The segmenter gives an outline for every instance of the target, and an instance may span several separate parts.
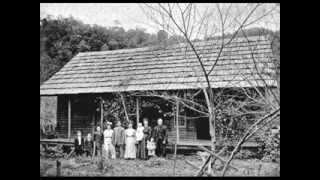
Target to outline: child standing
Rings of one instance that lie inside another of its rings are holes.
[[[92,156],[93,148],[93,142],[92,138],[91,133],[88,133],[86,140],[85,138],[84,147],[84,152],[85,152],[87,157],[90,156]]]
[[[155,153],[156,145],[153,138],[151,138],[149,142],[148,140],[147,142],[148,156],[151,157],[155,156]]]
[[[144,135],[144,131],[143,133],[144,127],[143,128],[142,123],[138,123],[138,125],[136,133],[137,150],[137,156],[140,160],[141,159],[145,156],[142,154],[146,151],[143,151],[143,148],[146,147],[142,145],[143,141],[142,142]]]
[[[77,137],[75,138],[74,145],[75,149],[75,153],[77,156],[82,155],[83,151],[84,143],[84,141],[81,134],[81,131],[77,131]]]

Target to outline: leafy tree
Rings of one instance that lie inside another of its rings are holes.
[[[90,47],[85,40],[81,40],[79,44],[77,46],[79,52],[83,52],[91,50],[90,49]]]
[[[167,42],[168,38],[168,33],[166,31],[162,30],[160,30],[159,32],[158,30],[157,36],[158,42],[161,43]]]
[[[105,51],[109,50],[109,46],[106,44],[105,44],[101,47],[100,51]]]

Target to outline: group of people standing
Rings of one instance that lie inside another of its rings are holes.
[[[114,159],[118,158],[123,159],[134,159],[138,158],[143,160],[147,160],[149,158],[153,156],[165,157],[166,153],[166,145],[168,142],[167,127],[163,125],[163,121],[160,117],[157,121],[157,125],[153,128],[149,127],[149,122],[147,118],[143,118],[143,123],[138,123],[136,129],[133,129],[133,123],[129,122],[127,130],[122,126],[120,121],[116,122],[116,126],[112,129],[112,123],[107,121],[106,125],[106,129],[102,131],[99,125],[93,135],[93,140],[90,132],[86,138],[82,138],[81,131],[77,131],[77,136],[74,141],[75,145],[75,151],[76,155],[86,154],[87,156],[98,155],[104,156],[105,158],[110,159],[108,158]]]

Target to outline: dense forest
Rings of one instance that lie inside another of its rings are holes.
[[[160,44],[163,42],[170,44],[180,40],[184,41],[182,36],[169,36],[165,31],[161,30],[154,34],[150,34],[139,28],[126,30],[121,27],[116,26],[110,27],[105,27],[97,25],[89,25],[71,17],[66,18],[64,17],[52,18],[51,16],[40,18],[40,85],[58,71],[75,55],[80,52],[93,51],[101,51],[142,47]],[[246,29],[246,34],[249,36],[264,33],[277,35],[279,41],[275,47],[278,48],[280,53],[280,32],[275,32],[261,28]],[[239,36],[244,36],[240,32]],[[226,37],[231,36],[228,33]]]
[[[65,18],[61,17],[57,18],[52,18],[49,16],[40,19],[40,84],[46,80],[62,67],[75,55],[80,52],[93,51],[102,51],[119,49],[143,47],[158,44],[164,41],[174,42],[176,38],[182,38],[180,37],[169,37],[165,31],[160,31],[156,34],[150,34],[145,32],[145,29],[141,29],[137,28],[126,31],[121,27],[108,27],[108,28],[96,25],[91,26],[73,18],[74,17]]]

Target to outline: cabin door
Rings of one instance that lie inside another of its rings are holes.
[[[151,106],[147,106],[149,107],[142,107],[142,112],[141,117],[143,118],[145,117],[149,119],[149,126],[153,127],[157,125],[157,122],[156,122],[158,118],[162,118],[162,114],[160,114],[158,109]]]

